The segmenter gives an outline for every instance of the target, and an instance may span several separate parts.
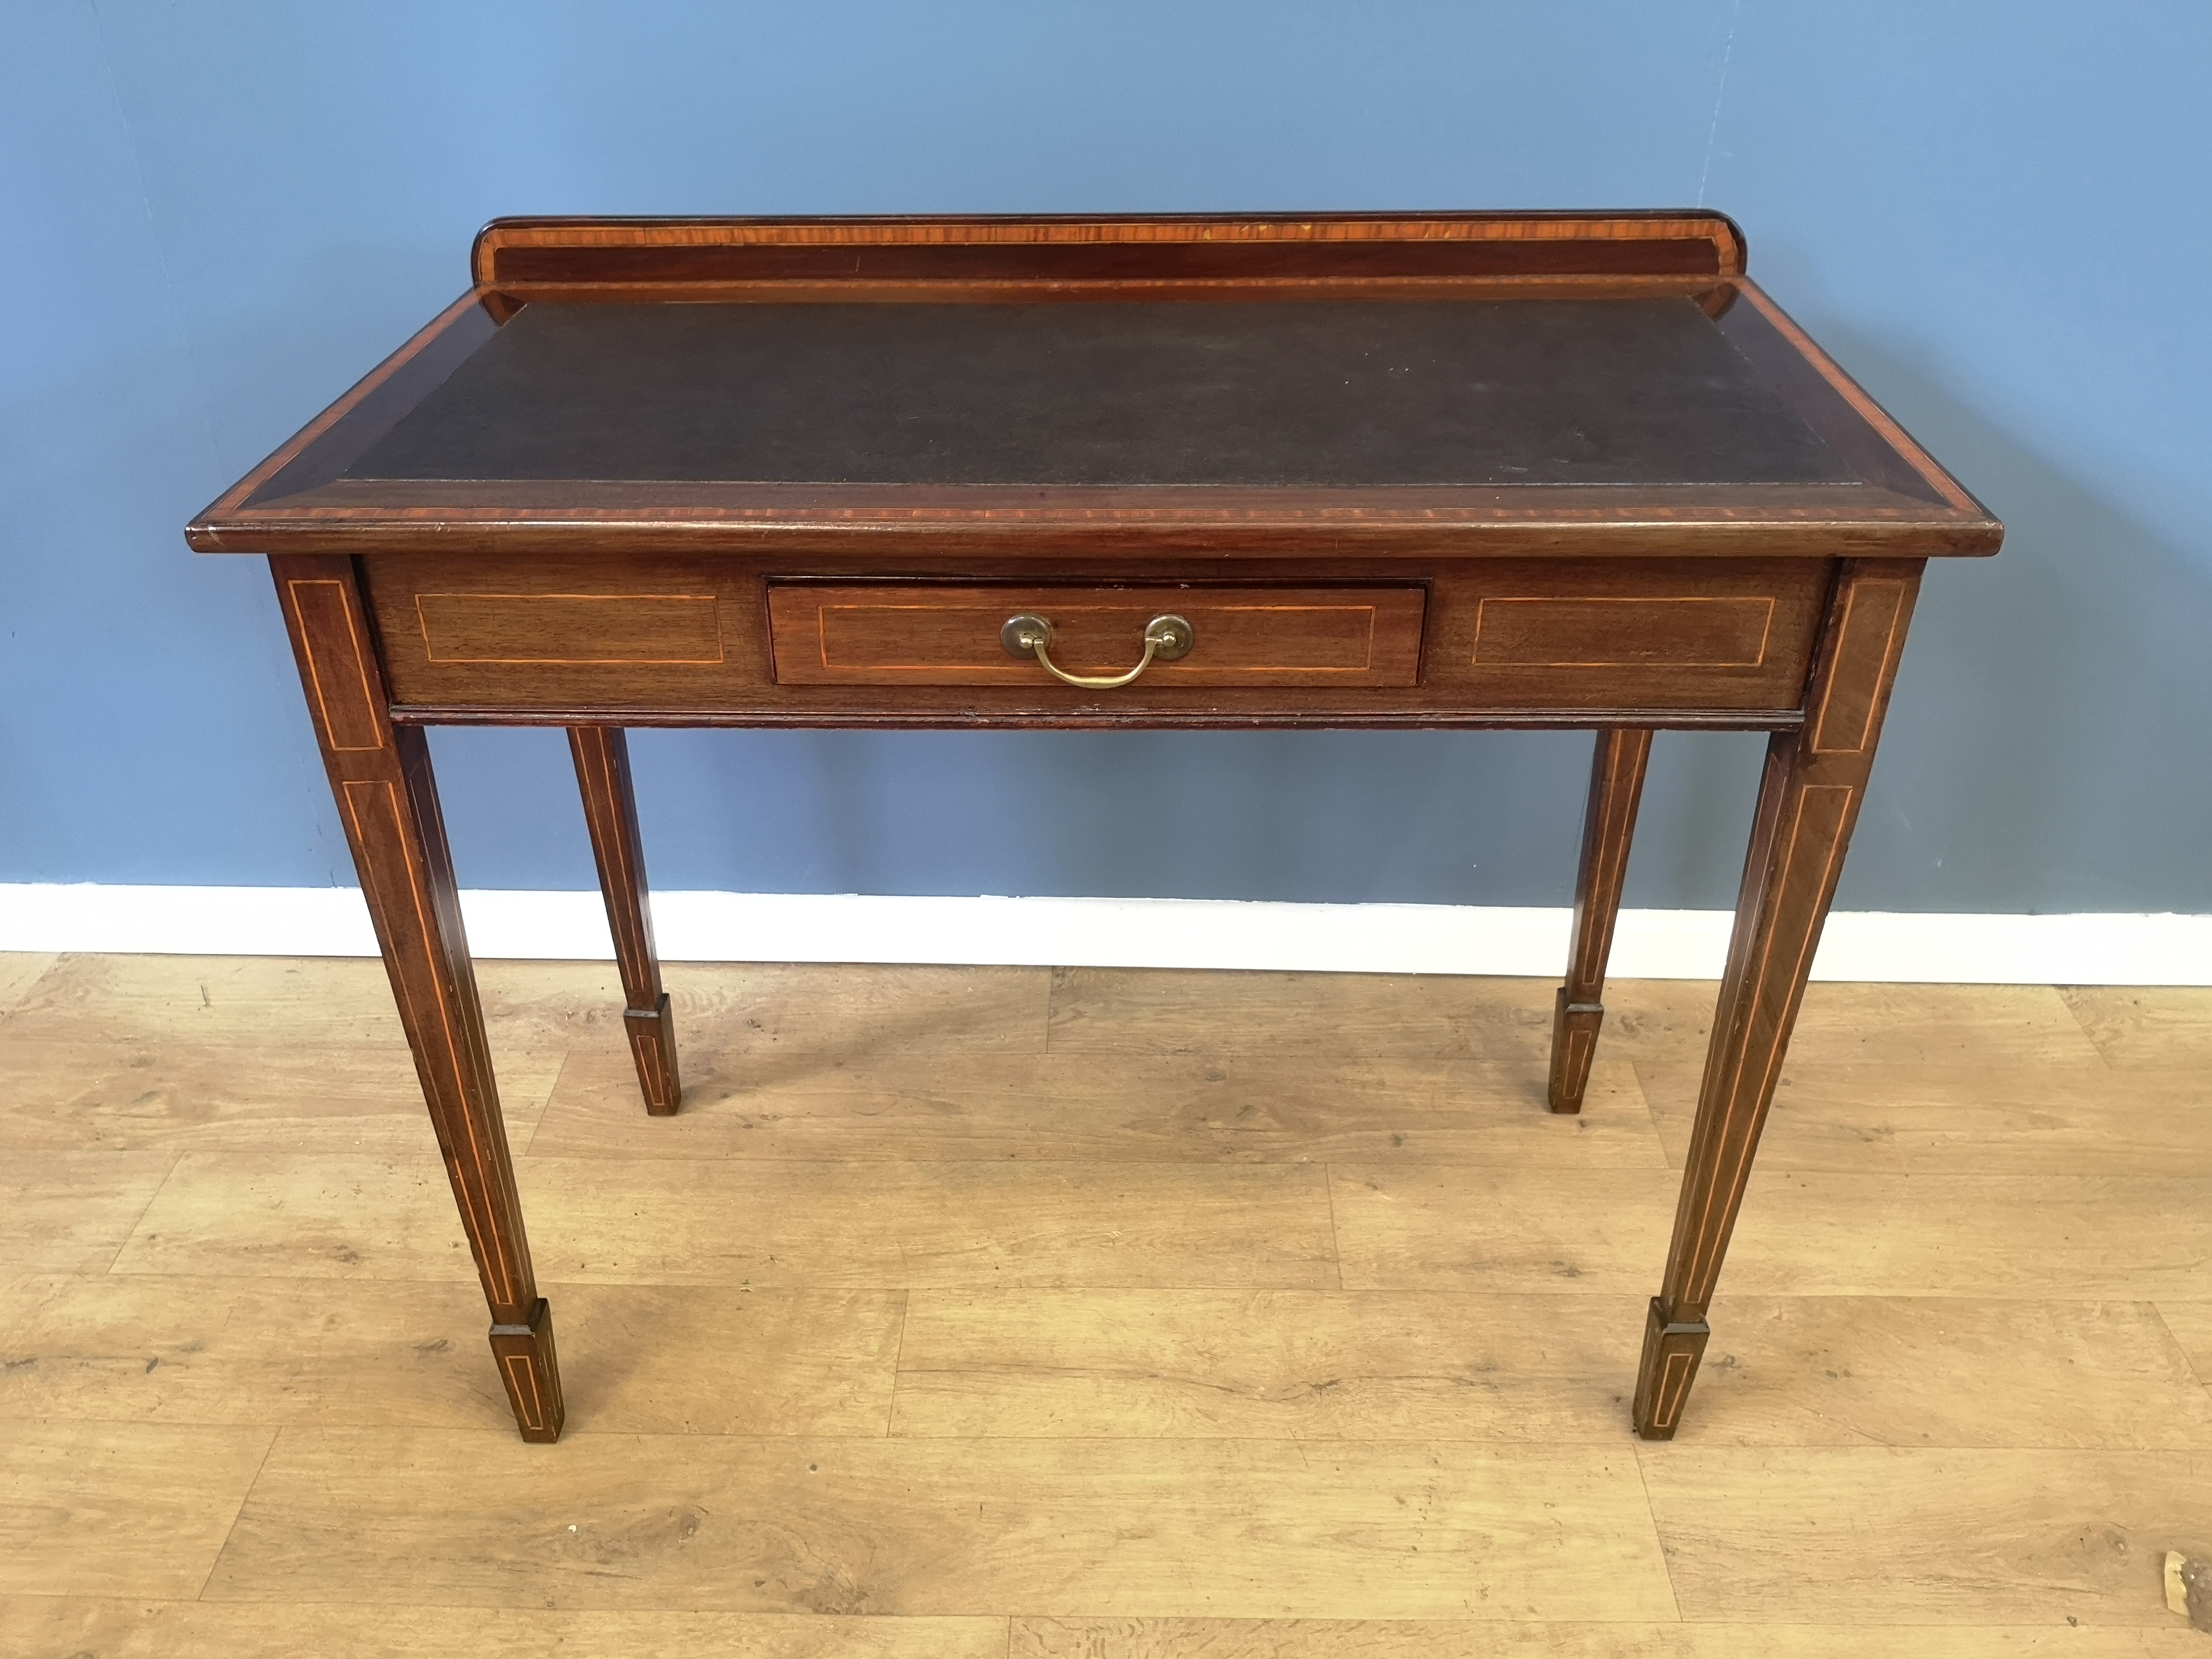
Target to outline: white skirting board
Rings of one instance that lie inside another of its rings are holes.
[[[1564,969],[1570,912],[1560,908],[1096,898],[895,896],[665,891],[653,897],[658,945],[666,960],[1162,967],[1555,976]],[[1958,915],[1838,912],[1831,916],[1812,972],[1817,980],[1964,983],[2212,985],[2212,916],[2167,915]],[[377,949],[358,890],[0,884],[0,951],[367,957]],[[600,897],[594,892],[480,890],[461,895],[472,952],[482,958],[606,959],[612,952]],[[1731,918],[1724,912],[1626,909],[1620,919],[1610,971],[1620,978],[1713,978],[1722,968]]]

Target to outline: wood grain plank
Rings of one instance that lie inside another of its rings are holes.
[[[509,1419],[506,1400],[475,1336],[483,1313],[466,1283],[352,1282],[336,1297],[312,1281],[125,1275],[33,1277],[0,1286],[0,1416],[215,1425],[498,1428]],[[558,1290],[566,1374],[589,1385],[570,1425],[587,1430],[751,1434],[880,1434],[888,1421],[903,1298],[896,1291],[747,1291],[730,1287],[565,1285]]]
[[[906,1297],[903,1292],[874,1290],[749,1288],[726,1285],[605,1285],[569,1283],[553,1288],[561,1309],[564,1366],[572,1392],[568,1432],[774,1436],[881,1436],[890,1422]]]
[[[2205,1255],[2203,1184],[2192,1176],[1877,1176],[1800,1171],[1809,1178],[1793,1195],[1773,1195],[1778,1213],[1807,1235],[1783,1251],[1756,1217],[1768,1178],[1788,1182],[1791,1172],[1771,1170],[1753,1185],[1753,1212],[1714,1311],[1714,1337],[1696,1407],[1686,1414],[1676,1450],[1700,1458],[1814,1447],[1966,1448],[1991,1455],[2125,1455],[2132,1448],[2179,1466],[2185,1478],[2205,1454],[2201,1437],[2211,1393],[2192,1392],[2186,1355],[2212,1365],[2212,1291],[2191,1261]],[[1467,1227],[1490,1216],[1505,1231],[1525,1209],[1543,1211],[1563,1244],[1591,1215],[1628,1224],[1649,1186],[1664,1205],[1672,1179],[1625,1163],[1612,1170],[1570,1168],[1531,1142],[1536,1168],[1512,1168],[1509,1143],[1495,1139],[1495,1182],[1479,1169],[1434,1167],[1429,1249],[1463,1287],[1444,1291],[1133,1291],[1079,1288],[993,1293],[1001,1274],[915,1293],[915,1322],[906,1331],[909,1376],[899,1384],[902,1436],[971,1432],[1008,1442],[1114,1437],[1126,1448],[1252,1434],[1356,1441],[1401,1433],[1407,1441],[1448,1437],[1456,1395],[1477,1392],[1498,1424],[1472,1431],[1502,1441],[1587,1418],[1594,1451],[1615,1444],[1620,1433],[1616,1398],[1632,1372],[1633,1319],[1617,1319],[1648,1291],[1661,1248],[1608,1253],[1603,1238],[1547,1281],[1541,1255],[1498,1257],[1502,1279],[1480,1268],[1470,1245],[1489,1247]],[[33,1412],[90,1427],[92,1413],[142,1417],[149,1425],[349,1422],[348,1378],[359,1367],[357,1396],[381,1377],[394,1415],[359,1423],[364,1464],[407,1428],[500,1422],[497,1401],[470,1394],[481,1314],[465,1272],[428,1283],[359,1277],[368,1259],[331,1266],[350,1274],[340,1297],[286,1317],[286,1301],[312,1290],[283,1272],[282,1251],[271,1254],[272,1276],[177,1281],[157,1276],[46,1274],[0,1259],[0,1417],[21,1421]],[[883,1372],[871,1370],[887,1342],[885,1323],[871,1322],[896,1304],[896,1291],[617,1284],[554,1285],[580,1407],[603,1400],[605,1414],[576,1419],[606,1433],[637,1429],[683,1431],[686,1447],[734,1434],[874,1435],[881,1432]],[[1863,1536],[1841,1520],[1810,1543],[1784,1535],[1782,1552],[1814,1595],[1830,1593],[1838,1610],[1828,1624],[1796,1623],[1803,1610],[1785,1606],[1789,1623],[1498,1625],[1443,1616],[1343,1622],[1025,1618],[1016,1625],[1015,1652],[1088,1654],[1638,1653],[1689,1656],[1891,1651],[1900,1646],[1939,1656],[1983,1652],[2102,1654],[2190,1651],[2166,1643],[2203,1639],[2185,1629],[1983,1622],[1941,1607],[1905,1616],[1978,1621],[1948,1626],[1896,1626],[1869,1637],[1869,1607],[1887,1616],[1878,1589],[1893,1578],[1900,1550],[1885,1511],[1865,1522]],[[60,1597],[30,1597],[39,1606],[79,1609],[52,1628],[80,1638],[57,1651],[301,1651],[300,1632],[321,1626],[335,1637],[307,1644],[319,1651],[349,1651],[335,1643],[404,1632],[405,1651],[455,1649],[468,1635],[530,1651],[564,1640],[572,1651],[629,1651],[638,1644],[891,1643],[882,1650],[936,1652],[902,1621],[757,1614],[696,1614],[699,1623],[635,1624],[694,1616],[520,1610],[497,1618],[441,1609],[415,1623],[381,1608],[374,1619],[339,1616],[306,1600],[194,1612],[188,1620],[155,1620],[107,1610],[95,1622],[70,1624],[82,1612],[81,1604]],[[792,1146],[865,1145],[866,1100],[915,1102],[881,1108],[907,1153],[957,1145],[995,1115],[989,1091],[959,1091],[1046,1060],[960,1045],[858,1060],[841,1070],[844,1082],[791,1081],[768,1092],[787,1116],[851,1111],[848,1131],[764,1123],[740,1131],[731,1118],[687,1149],[685,1158],[711,1152],[734,1167],[702,1166],[709,1187],[743,1173],[744,1134],[792,1136]],[[1231,1054],[1213,1063],[1246,1102],[1273,1112],[1264,1133],[1332,1155],[1362,1144],[1351,1121],[1361,1112],[1417,1115],[1432,1107],[1426,1091],[1441,1076],[1474,1076],[1484,1061],[1378,1062],[1364,1078],[1349,1068],[1352,1055],[1310,1050],[1316,1066],[1351,1089],[1341,1103],[1319,1087],[1301,1095],[1296,1081],[1303,1060]],[[1064,1122],[1045,1126],[1067,1148],[1103,1147],[1117,1136],[1164,1151],[1179,1138],[1232,1133],[1220,1112],[1202,1109],[1206,1061],[1199,1054],[1115,1056],[1110,1050],[1065,1056],[1065,1064],[1095,1068],[1112,1088],[1130,1091],[1148,1079],[1188,1091],[1188,1109],[1149,1097],[1138,1103],[1158,1119],[1134,1115],[1079,1129]],[[1990,1477],[2000,1555],[2049,1517],[2032,1510],[2046,1487],[2074,1504],[2080,1484],[2027,1462]],[[1341,1165],[1352,1176],[1415,1174],[1414,1163],[1463,1155],[1473,1164],[1483,1130],[1426,1118],[1407,1146]],[[587,990],[563,990],[611,967],[562,968],[520,1000],[539,1029],[596,1042]],[[1911,1027],[1894,1067],[1877,1042],[1833,1063],[1868,1085],[1854,1097],[1878,1105],[1895,1078],[1948,1070]],[[1775,1481],[1756,1463],[1731,1502],[1784,1505],[1813,1492],[1817,1515],[1860,1515],[1815,1472]],[[34,1345],[41,1358],[63,1350],[76,1369],[59,1382],[11,1368],[26,1356],[12,1339],[24,1328],[82,1339]],[[1994,1583],[2040,1583],[2027,1545],[1985,1573],[1979,1565],[1963,1569],[1968,1601]],[[2057,1074],[2071,1073],[2060,1045],[2015,1047],[1990,1066],[2019,1078],[2047,1063]],[[49,1171],[100,1178],[143,1155],[37,1154]],[[609,1165],[657,1146],[623,1145],[612,1129],[576,1158],[542,1160],[562,1181],[571,1161]],[[122,1596],[151,1594],[127,1577],[129,1561],[102,1543],[87,1571],[110,1571]],[[819,1177],[815,1161],[761,1158],[765,1175],[809,1185]],[[959,1107],[957,1126],[933,1142],[927,1099]],[[447,1342],[443,1353],[380,1351],[384,1332],[406,1341]],[[1397,1192],[1384,1232],[1408,1243],[1406,1192]],[[451,1226],[435,1168],[426,1169],[434,1217]],[[821,1300],[848,1297],[858,1310],[837,1328]],[[628,1090],[619,1033],[608,1025],[612,1074]],[[1990,1620],[2051,1617],[2051,1607],[2033,1601]],[[2169,1341],[2140,1302],[2096,1298],[2155,1296]],[[1498,1369],[1481,1371],[1483,1334],[1496,1338]],[[817,1229],[825,1255],[846,1248],[825,1223]],[[197,1468],[190,1446],[178,1451],[177,1482]],[[920,1511],[937,1488],[920,1485],[903,1514]],[[975,1622],[1003,1644],[1006,1626],[995,1617]],[[221,1284],[218,1305],[184,1285]],[[695,1224],[726,1226],[702,1200]],[[1356,1213],[1362,1200],[1337,1184],[1340,1207]],[[975,1189],[939,1203],[988,1206]],[[1733,1541],[1740,1553],[1768,1536],[1755,1528]],[[1522,1273],[1526,1295],[1492,1293]],[[0,1613],[0,1626],[16,1638],[13,1601]],[[624,1119],[635,1130],[677,1129],[639,1123],[625,1098]],[[1518,1073],[1516,1065],[1489,1068],[1502,1086]],[[1008,1103],[1005,1123],[1018,1122],[1033,1109]],[[1885,1291],[1795,1297],[1797,1289]],[[2179,1115],[2180,1108],[2147,1110],[2147,1122]],[[1908,1599],[1932,1592],[1905,1574]],[[805,1020],[805,997],[791,999],[793,1020]],[[2112,1282],[2136,1274],[2161,1290]],[[2132,1474],[2111,1476],[2110,1485],[2133,1490]],[[735,1216],[751,1206],[740,1191],[728,1211]],[[2082,1571],[2079,1582],[2097,1588],[2102,1570]],[[2111,1085],[2141,1091],[2142,1079],[2111,1078]],[[661,1206],[645,1201],[641,1231]],[[443,1302],[453,1299],[455,1319],[441,1325]],[[380,977],[367,989],[389,1006]],[[843,1372],[848,1393],[827,1398]],[[868,1014],[849,1017],[864,1038]],[[843,1200],[850,1215],[873,1200]],[[659,1158],[639,1166],[653,1182]],[[1351,1265],[1358,1224],[1346,1227]],[[776,1305],[769,1325],[757,1322],[764,1307]],[[573,1447],[601,1439],[592,1433],[571,1440]],[[23,1159],[11,1155],[0,1183]],[[150,1168],[165,1170],[171,1160],[154,1155]],[[1618,1278],[1618,1293],[1606,1289],[1606,1274]],[[2054,1109],[2066,1104],[2063,1091],[2051,1097]]]
[[[1431,1170],[1347,1164],[1331,1166],[1329,1183],[1346,1290],[1446,1290],[1492,1293],[1649,1297],[1664,1259],[1672,1217],[1674,1176],[1559,1170]]]
[[[434,1157],[195,1153],[179,1157],[168,1190],[144,1210],[112,1263],[113,1273],[295,1279],[379,1278],[474,1282],[475,1272],[441,1166]]]
[[[1054,1052],[1131,1054],[1314,1053],[1427,1060],[1479,1056],[1495,1062],[1534,1061],[1540,1072],[1548,1054],[1553,988],[1548,981],[1449,975],[1397,975],[1244,971],[1063,968],[1053,969],[1048,1040]]]
[[[898,1288],[938,1285],[1149,1285],[1319,1286],[1334,1283],[1334,1255],[1325,1178],[1319,1166],[1269,1165],[1208,1168],[1127,1164],[762,1164],[531,1158],[520,1174],[539,1239],[535,1253],[541,1275],[551,1281]],[[189,1153],[118,1260],[116,1271],[313,1278],[457,1279],[472,1272],[435,1162],[369,1158]]]
[[[1859,1097],[1887,1086],[1897,1106],[1895,1144],[1908,1171],[2004,1174],[2212,1176],[2212,1114],[2205,1113],[2206,1073],[2202,1070],[2133,1070],[2120,1076],[2092,1068],[2047,1066],[2033,1070],[1918,1070],[1902,1085],[1881,1079],[1820,1076],[1803,1080],[1799,1096],[1811,1097],[1815,1087],[1832,1086],[1837,1097]]]
[[[404,1040],[342,1046],[258,1042],[251,1063],[241,1063],[242,1037],[115,1039],[47,1035],[37,1016],[25,1015],[0,1056],[0,1147],[98,1151],[246,1151],[281,1146],[297,1151],[406,1152],[435,1147],[434,1135]],[[562,1055],[556,1050],[500,1055],[503,1113],[516,1139],[528,1135],[550,1095]]]
[[[209,1601],[401,1598],[459,1603],[932,1614],[981,1608],[1030,1613],[1336,1614],[1353,1607],[1382,1616],[1668,1617],[1673,1607],[1632,1453],[1626,1448],[1353,1445],[1342,1443],[778,1440],[575,1435],[551,1458],[490,1434],[422,1431],[398,1435],[283,1431],[205,1591]]]
[[[167,1152],[94,1152],[12,1150],[0,1162],[0,1275],[41,1272],[97,1273],[107,1269],[176,1162]]]
[[[751,1062],[750,1075],[765,1080],[854,1064],[863,1059],[965,1050],[1042,1053],[1052,969],[1029,967],[852,966],[836,964],[673,963],[664,969],[682,1031],[715,1034],[714,1048],[739,1046]],[[710,1045],[693,1037],[687,1040],[687,1056]]]
[[[1406,1291],[1223,1293],[1097,1291],[1083,1293],[915,1293],[903,1342],[893,1433],[913,1435],[1422,1438],[1617,1442],[1644,1308],[1629,1296],[1493,1296]],[[2212,1411],[2183,1356],[2148,1304],[1979,1301],[1941,1297],[1744,1297],[1721,1301],[1704,1390],[1681,1434],[1715,1444],[2008,1446],[2212,1449]],[[2003,1378],[2001,1410],[1988,1397],[1990,1378]]]
[[[190,1597],[198,1594],[274,1437],[268,1428],[0,1421],[0,1593]]]
[[[318,1047],[394,1044],[404,1054],[404,1041],[386,971],[375,958],[170,956],[74,955],[64,957],[19,1010],[51,1034],[129,1041],[180,1038],[237,1042],[263,1047],[270,1030],[280,1029],[289,1041]],[[544,1045],[559,1048],[580,1032],[607,1023],[605,1004],[620,994],[612,963],[483,962],[477,964],[487,1028],[502,1057]]]
[[[1009,1659],[1869,1659],[1904,1648],[1922,1659],[2197,1659],[2202,1640],[2187,1629],[2161,1631],[2034,1626],[1917,1626],[1871,1636],[1863,1626],[1847,1624],[1733,1626],[1609,1623],[1505,1623],[1449,1620],[1054,1620],[1019,1618],[1013,1620]]]
[[[2186,1356],[2196,1376],[2209,1390],[2212,1390],[2212,1300],[2195,1301],[2161,1299],[2155,1305],[2163,1322]]]
[[[2068,987],[2058,992],[2103,1058],[2116,1068],[2128,1070],[2212,1067],[2212,987]]]
[[[1778,1081],[1761,1139],[1760,1157],[1765,1168],[1901,1175],[1908,1170],[1887,1083],[1905,1087],[1913,1073],[1907,1066],[1849,1067],[1845,1077],[1791,1060]],[[1671,1167],[1680,1171],[1686,1163],[1694,1128],[1703,1066],[1696,1060],[1656,1063],[1641,1060],[1632,1066]],[[1798,1097],[1801,1083],[1807,1084],[1805,1100]]]
[[[2032,1298],[2154,1298],[2212,1291],[2212,1179],[2134,1176],[1976,1176],[1936,1174],[1896,1178],[1777,1170],[1753,1177],[1752,1194],[1761,1218],[1730,1255],[1730,1285],[1738,1293],[1912,1293],[1941,1285],[1948,1294]]]
[[[315,1603],[258,1605],[59,1597],[0,1597],[0,1628],[10,1632],[11,1651],[29,1659],[290,1659],[311,1652],[321,1659],[633,1659],[639,1654],[729,1653],[757,1659],[1003,1659],[1007,1637],[1004,1619],[823,1617],[807,1614],[580,1612],[378,1605],[373,1608]]]
[[[383,965],[374,959],[74,954],[64,957],[20,1006],[18,1012],[49,1034],[118,1040],[222,1036],[246,1040],[278,1025],[296,1041],[317,1046],[404,1044]]]
[[[404,1151],[433,1145],[420,1088],[380,963],[339,959],[85,956],[65,957],[13,1015],[9,1045],[0,1054],[0,1146],[123,1149],[254,1148],[282,1144],[296,1149]],[[526,1134],[545,1101],[574,1030],[588,1026],[597,964],[501,964],[521,971],[489,975],[488,1027],[510,1123]]]
[[[1747,1214],[1722,1284],[1723,1294],[1847,1295],[1927,1293],[2029,1299],[2203,1299],[2212,1289],[2212,1177],[1892,1176],[1761,1167],[1750,1179]],[[1346,1287],[1610,1294],[1646,1289],[1665,1249],[1674,1182],[1628,1172],[1398,1170],[1367,1164],[1332,1166],[1332,1191]]]
[[[1961,986],[1817,981],[1808,985],[1787,1057],[1790,1068],[1870,1063],[1899,1066],[2026,1067],[2090,1063],[2100,1056],[2057,989],[2039,986]],[[1713,981],[1613,980],[1607,982],[1605,1047],[1615,1057],[1644,1064],[1668,1060],[1701,1064],[1718,993]]]
[[[2154,1451],[1735,1449],[1681,1446],[1639,1451],[1684,1619],[1751,1623],[1850,1622],[1864,1626],[2027,1623],[2170,1627],[2176,1622],[2163,1603],[2160,1565],[2168,1548],[2200,1555],[2212,1550],[2212,1454]]]
[[[39,1274],[0,1286],[0,1418],[271,1427],[288,1421],[495,1428],[510,1420],[504,1395],[472,1334],[483,1321],[480,1298],[469,1284],[350,1285],[337,1297],[324,1285],[276,1279],[230,1279],[161,1276]]]
[[[2117,1073],[2100,1060],[2038,1066],[1805,1062],[1791,1058],[1779,1084],[1762,1152],[1765,1160],[1790,1168],[1998,1175],[2212,1175],[2212,1116],[2201,1109],[2206,1087],[2203,1071],[2141,1070]],[[1695,1109],[1698,1072],[1692,1066],[1639,1065],[1635,1068],[1670,1159],[1678,1167],[1686,1150]]]
[[[1714,1305],[1712,1341],[1701,1370],[1698,1397],[1677,1435],[1682,1444],[1884,1445],[1897,1447],[2212,1449],[2212,1415],[2183,1354],[2148,1302],[2003,1300],[1938,1295],[1809,1297],[1723,1295]]]
[[[1079,1293],[915,1291],[910,1300],[891,1431],[921,1437],[1206,1437],[1375,1440],[1477,1439],[1619,1444],[1644,1304],[1638,1297],[1468,1296],[1415,1292],[1101,1291]]]
[[[1542,1164],[1661,1169],[1666,1157],[1631,1066],[1600,1062],[1582,1118],[1556,1118],[1544,1110],[1544,1072],[1534,1064],[1306,1057],[1256,1053],[1007,1055],[982,1052],[872,1057],[761,1082],[714,1031],[686,1027],[684,1109],[675,1119],[641,1127],[625,1053],[609,1043],[573,1052],[530,1144],[531,1156],[920,1160],[969,1158],[1218,1163],[1366,1159],[1444,1164]]]

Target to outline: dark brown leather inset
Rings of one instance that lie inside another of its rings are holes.
[[[361,479],[696,480],[887,484],[1351,486],[1842,483],[1856,475],[1775,392],[1692,301],[1653,300],[1152,304],[529,304],[347,471]]]

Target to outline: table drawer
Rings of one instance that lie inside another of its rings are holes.
[[[1168,645],[1145,668],[1139,682],[1156,686],[1408,688],[1419,683],[1426,591],[1420,584],[1354,587],[1297,587],[1159,585],[959,586],[924,582],[867,583],[770,580],[768,599],[775,677],[781,685],[1051,687],[1054,678],[1034,654],[1015,655],[1001,638],[1012,618],[1034,617],[1048,623],[1051,664],[1072,676],[1109,677],[1125,674],[1145,656],[1147,627],[1161,617],[1180,617],[1190,629],[1188,653],[1170,659]]]

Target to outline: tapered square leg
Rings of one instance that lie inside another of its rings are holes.
[[[1565,982],[1557,995],[1547,1095],[1550,1109],[1560,1115],[1581,1111],[1603,1012],[1601,1000],[1652,735],[1650,730],[1615,728],[1597,732],[1577,884],[1570,959]]]
[[[647,1107],[651,1115],[674,1115],[680,1103],[681,1094],[671,997],[663,990],[652,1010],[626,1009],[623,1017]]]
[[[1833,594],[1800,730],[1778,732],[1771,738],[1727,966],[1723,974],[1663,1282],[1649,1317],[1633,1416],[1638,1433],[1653,1439],[1672,1437],[1708,1334],[1705,1323],[1863,793],[1921,571],[1919,561],[1846,561]]]
[[[1550,1111],[1560,1115],[1577,1115],[1582,1110],[1604,1011],[1601,1001],[1572,1002],[1569,988],[1563,986],[1556,992],[1547,1098]]]
[[[548,1442],[558,1437],[563,1416],[547,1305],[537,1289],[428,748],[421,729],[393,725],[354,562],[343,556],[278,556],[270,563],[324,760],[416,1065],[435,1136],[493,1321],[493,1345],[525,1439]]]
[[[623,1018],[647,1109],[651,1115],[672,1115],[679,1109],[681,1087],[670,1000],[661,984],[624,732],[618,727],[580,726],[568,729],[571,747],[627,1005]]]
[[[522,1439],[547,1444],[557,1440],[564,1423],[565,1411],[548,1303],[542,1297],[536,1301],[527,1321],[513,1324],[494,1323],[489,1331],[490,1346],[503,1378]]]
[[[1710,1336],[1710,1327],[1702,1321],[1672,1322],[1660,1301],[1654,1297],[1650,1304],[1632,1420],[1639,1436],[1649,1440],[1672,1439]]]

